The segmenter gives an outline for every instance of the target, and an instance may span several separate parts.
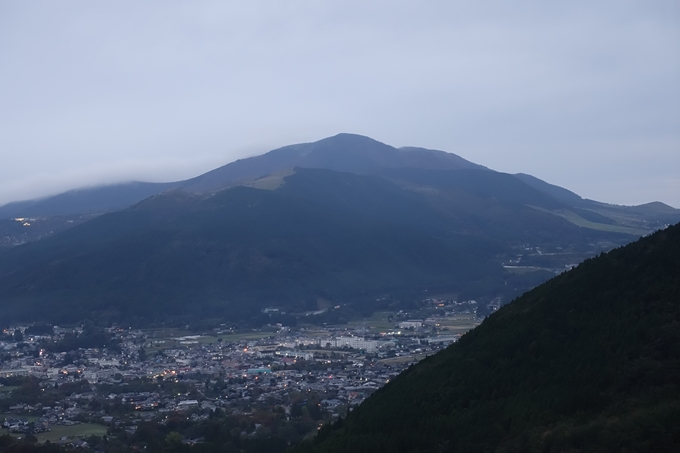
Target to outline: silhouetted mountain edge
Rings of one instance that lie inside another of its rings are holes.
[[[674,452],[680,450],[680,387],[676,384],[680,365],[680,223],[588,261],[529,292],[499,310],[454,345],[412,367],[377,392],[346,418],[322,430],[314,441],[297,448],[295,452],[495,452],[638,451]]]
[[[260,155],[235,161],[195,177],[182,181],[162,183],[133,182],[78,189],[41,199],[13,202],[0,207],[0,219],[17,217],[56,216],[110,212],[128,207],[148,197],[168,190],[179,189],[195,193],[212,193],[226,188],[245,184],[270,174],[295,168],[320,168],[359,174],[376,174],[394,169],[408,168],[426,170],[492,170],[464,159],[453,153],[416,147],[397,148],[360,135],[343,133],[314,142],[285,146]],[[578,208],[592,208],[589,212],[581,211],[580,215],[590,216],[595,221],[607,223],[606,217],[589,214],[598,209],[598,203],[583,199],[569,190],[550,184],[532,176],[520,173],[514,176],[526,184],[570,206]],[[639,215],[658,217],[662,215],[676,217],[680,211],[657,202],[645,205],[635,211]]]

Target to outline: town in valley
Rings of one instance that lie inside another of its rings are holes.
[[[198,423],[214,417],[231,417],[238,422],[241,438],[275,435],[293,444],[314,433],[323,425],[338,419],[409,366],[457,341],[464,333],[478,324],[476,301],[460,301],[432,298],[423,300],[421,309],[414,312],[376,312],[372,317],[340,325],[329,326],[310,323],[318,313],[303,313],[294,327],[275,322],[257,329],[223,325],[202,331],[175,327],[142,329],[120,326],[101,328],[89,324],[73,326],[17,325],[6,328],[0,342],[0,421],[4,421],[1,433],[17,437],[35,436],[36,440],[83,447],[105,436],[133,445],[138,431],[148,425],[183,422]],[[277,316],[278,308],[266,308],[264,314]],[[184,443],[201,443],[201,438],[185,438]]]

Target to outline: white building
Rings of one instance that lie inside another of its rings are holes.
[[[419,328],[423,326],[423,321],[421,320],[409,320],[407,321],[403,321],[398,324],[399,328],[404,329],[414,328]]]
[[[324,341],[331,342],[332,346],[337,348],[348,347],[356,349],[366,350],[368,352],[372,352],[378,349],[380,345],[380,342],[373,340],[368,340],[358,337],[348,337],[344,336]]]
[[[311,360],[313,359],[314,355],[313,353],[291,350],[285,350],[281,351],[277,351],[276,354],[278,356],[287,357],[291,357],[296,359]]]

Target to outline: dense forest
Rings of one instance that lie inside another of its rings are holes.
[[[447,349],[418,363],[373,395],[345,419],[323,428],[315,440],[297,448],[295,452],[497,452],[638,451],[679,452],[680,448],[680,224],[593,259],[523,295],[485,320],[483,324]]]

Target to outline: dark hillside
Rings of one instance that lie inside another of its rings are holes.
[[[531,175],[521,173],[513,175],[518,179],[530,186],[545,193],[550,195],[556,199],[568,204],[575,206],[581,205],[586,201],[581,197],[573,192],[558,186],[546,182]]]
[[[403,168],[401,169],[384,170],[381,174],[388,177],[409,182],[418,186],[427,186],[444,190],[455,190],[464,191],[482,198],[493,198],[501,202],[516,205],[527,205],[538,206],[550,210],[568,207],[557,199],[518,180],[515,176],[503,173],[476,169],[452,170],[436,170]]]
[[[47,239],[12,249],[0,254],[0,311],[5,319],[34,319],[37,313],[54,321],[102,316],[107,319],[127,319],[144,318],[146,322],[173,315],[226,316],[233,319],[248,318],[270,303],[294,311],[315,309],[318,297],[338,301],[357,300],[391,291],[412,290],[445,284],[455,286],[485,278],[500,278],[503,268],[493,258],[503,247],[490,238],[459,233],[449,227],[444,215],[424,202],[422,195],[404,190],[384,179],[319,170],[302,170],[288,178],[281,189],[273,191],[236,187],[207,198],[176,191],[157,195],[127,210],[102,216]]]
[[[582,228],[548,211],[564,205],[507,174],[475,169],[450,170],[392,169],[387,179],[378,175],[360,175],[323,169],[297,168],[274,184],[275,191],[238,186],[211,194],[196,194],[180,190],[168,191],[151,197],[126,210],[103,215],[51,237],[0,252],[0,316],[6,320],[39,320],[61,322],[92,318],[107,322],[131,320],[146,324],[176,316],[208,317],[233,320],[254,319],[265,306],[274,305],[290,313],[315,310],[320,299],[340,304],[349,303],[371,312],[377,299],[389,295],[396,305],[411,301],[425,290],[455,292],[468,299],[501,297],[507,300],[564,269],[565,264],[577,262],[602,247],[629,242],[631,236]],[[524,266],[519,273],[508,270],[502,266],[509,261]]]
[[[440,170],[410,168],[382,169],[379,175],[404,187],[417,192],[427,194],[432,204],[450,215],[450,222],[465,232],[484,231],[495,239],[516,243],[522,241],[534,243],[541,242],[554,242],[555,236],[560,236],[564,241],[574,245],[589,241],[597,241],[611,236],[597,231],[577,228],[557,216],[548,214],[552,211],[568,209],[568,206],[555,198],[518,180],[514,175],[479,169]],[[608,219],[600,216],[599,222],[607,223]],[[587,211],[587,215],[597,215]]]
[[[300,447],[299,452],[496,452],[639,451],[680,452],[680,240],[680,225],[676,225],[637,242],[586,261],[573,270],[555,278],[505,306],[454,345],[411,368],[377,392],[343,421],[322,430],[314,443]]]

